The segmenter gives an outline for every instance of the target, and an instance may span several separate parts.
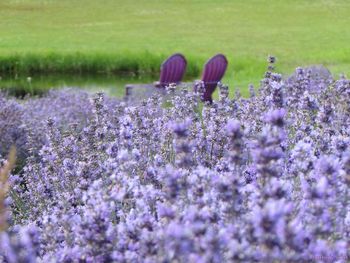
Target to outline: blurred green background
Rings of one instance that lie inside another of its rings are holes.
[[[176,0],[172,1],[140,0],[103,0],[99,1],[87,0],[0,0],[0,71],[3,78],[25,78],[32,75],[34,84],[35,75],[58,73],[68,75],[68,79],[76,75],[100,75],[110,79],[125,73],[146,76],[146,80],[152,76],[156,79],[161,61],[174,52],[181,52],[188,58],[189,67],[186,79],[190,80],[199,78],[203,64],[208,58],[217,53],[223,53],[229,58],[229,67],[223,82],[228,83],[232,89],[239,88],[245,93],[250,82],[257,85],[267,67],[266,58],[269,53],[277,56],[277,71],[288,75],[298,66],[305,66],[313,64],[322,64],[328,67],[336,77],[340,73],[350,74],[350,1],[344,0],[208,0]],[[143,80],[137,79],[132,82],[138,82]]]

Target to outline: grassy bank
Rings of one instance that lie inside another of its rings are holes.
[[[130,53],[126,52],[118,54],[114,53],[109,54],[97,53],[63,53],[51,52],[49,53],[28,53],[5,55],[0,55],[0,72],[1,76],[18,78],[19,77],[24,79],[35,76],[51,75],[55,78],[59,75],[73,75],[79,78],[87,78],[91,75],[95,78],[119,76],[121,78],[132,78],[137,77],[158,79],[160,65],[167,55],[162,55],[152,54],[148,52],[138,53]],[[230,63],[224,82],[231,84],[231,80],[234,79],[236,84],[240,81],[251,81],[256,83],[260,80],[267,65],[264,58],[257,59],[249,58],[241,58],[237,59],[228,57],[230,61],[235,61],[235,64]],[[199,78],[204,64],[208,58],[204,56],[186,56],[188,63],[184,79],[190,81]],[[234,78],[230,73],[234,72]]]
[[[35,53],[30,52],[26,53],[18,53],[7,55],[0,55],[0,72],[4,75],[12,75],[10,76],[23,75],[50,74],[64,74],[68,73],[77,74],[100,74],[111,75],[115,74],[126,75],[155,75],[159,73],[160,64],[166,56],[164,55],[152,54],[148,52],[136,53],[95,53],[81,52],[69,53],[49,52]],[[199,59],[190,59],[187,71],[187,76],[193,77],[199,74],[200,68]]]
[[[290,73],[298,65],[323,64],[330,68],[333,73],[350,73],[350,31],[348,26],[350,22],[350,2],[343,0],[317,0],[313,1],[295,0],[274,1],[261,0],[237,1],[239,0],[193,1],[120,0],[116,1],[109,0],[99,1],[87,0],[83,1],[73,0],[50,1],[46,0],[2,0],[0,4],[0,67],[1,75],[28,75],[48,73],[83,74],[118,74],[126,72],[133,74],[157,74],[162,60],[174,52],[181,52],[185,54],[189,62],[187,77],[192,79],[199,77],[203,64],[208,57],[220,52],[228,56],[230,64],[224,80],[232,87],[245,87],[251,82],[257,84],[265,69],[265,59],[268,54],[273,54],[279,58],[278,69],[284,73]]]

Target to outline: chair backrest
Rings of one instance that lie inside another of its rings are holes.
[[[204,91],[203,101],[207,101],[212,102],[212,95],[215,90],[217,83],[221,80],[225,73],[228,63],[227,59],[226,58],[223,54],[217,54],[208,60],[205,65],[203,70],[202,79],[200,79],[204,82],[205,88],[205,93]]]
[[[185,58],[182,54],[176,53],[164,61],[161,66],[160,78],[159,83],[160,87],[165,87],[170,84],[173,83],[179,83],[182,79],[186,70],[187,62]]]

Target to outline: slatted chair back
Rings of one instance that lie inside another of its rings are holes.
[[[203,70],[202,79],[200,79],[204,82],[205,88],[205,93],[204,91],[203,101],[207,101],[211,103],[212,101],[212,95],[215,90],[217,83],[221,80],[225,73],[228,63],[227,59],[226,58],[223,54],[217,54],[208,60],[205,65]]]
[[[172,83],[174,83],[178,84],[182,79],[186,70],[187,62],[185,58],[182,54],[176,53],[163,62],[161,66],[160,78],[159,83],[159,87],[165,87]]]

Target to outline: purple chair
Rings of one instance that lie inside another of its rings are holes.
[[[223,54],[217,54],[211,58],[207,61],[204,67],[202,76],[201,80],[204,82],[205,90],[203,97],[203,101],[207,101],[211,103],[212,101],[212,95],[215,90],[217,83],[221,80],[225,73],[228,63],[227,59],[226,58]]]
[[[127,84],[125,87],[126,96],[124,97],[129,101],[133,100],[137,101],[151,96],[155,92],[165,93],[165,87],[172,83],[179,84],[183,77],[186,69],[187,63],[186,59],[182,54],[176,53],[171,56],[162,63],[160,69],[160,80],[153,83],[147,84]]]
[[[163,88],[167,86],[172,83],[176,83],[176,84],[180,83],[184,75],[186,69],[187,63],[186,59],[185,58],[182,54],[178,53],[176,53],[171,56],[162,63],[160,70],[160,79],[158,82],[154,83],[156,87]]]

